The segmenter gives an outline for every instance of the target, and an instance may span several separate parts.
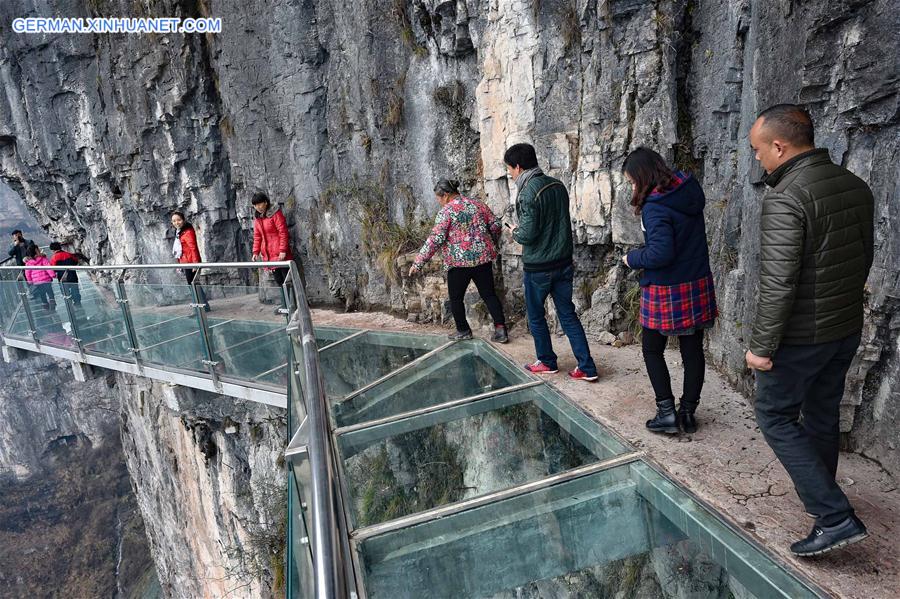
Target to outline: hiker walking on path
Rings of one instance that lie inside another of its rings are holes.
[[[173,255],[179,263],[188,264],[196,264],[202,262],[198,247],[196,232],[192,224],[186,220],[185,216],[180,210],[171,214],[171,222],[176,232],[172,250]],[[208,313],[211,309],[202,286],[196,286],[200,302]],[[192,285],[197,273],[195,269],[182,269],[188,285]]]
[[[548,296],[552,296],[559,321],[569,341],[579,366],[568,373],[574,379],[592,382],[598,380],[598,372],[591,355],[583,327],[577,315],[572,301],[574,272],[572,235],[568,193],[562,182],[543,173],[538,164],[534,147],[528,144],[516,144],[505,150],[504,159],[509,176],[515,181],[518,192],[515,207],[519,225],[513,232],[513,239],[523,246],[524,291],[530,331],[534,341],[537,360],[525,368],[534,374],[553,374],[558,372],[557,356],[554,352],[545,315],[545,302]]]
[[[650,431],[673,434],[679,432],[679,423],[688,434],[696,431],[695,412],[699,403],[705,375],[704,330],[713,326],[717,313],[713,279],[710,267],[704,217],[705,196],[697,180],[691,175],[670,169],[658,152],[642,147],[630,152],[623,165],[623,173],[633,187],[632,205],[644,231],[645,245],[629,252],[622,258],[625,265],[633,269],[642,269],[640,311],[643,358],[656,398],[657,414],[645,424]],[[684,366],[683,392],[677,412],[664,350],[670,337],[677,337]]]
[[[762,112],[750,131],[750,142],[757,160],[767,173],[765,183],[769,188],[762,202],[758,298],[749,351],[745,354],[748,367],[756,370],[757,390],[755,413],[763,435],[790,476],[807,513],[816,519],[811,534],[790,547],[797,556],[818,555],[866,538],[868,533],[836,481],[839,452],[839,409],[845,386],[845,378],[860,343],[864,316],[864,288],[874,257],[873,196],[868,184],[831,160],[827,149],[815,148],[813,123],[808,111],[797,105],[781,103]]]
[[[256,261],[293,261],[293,256],[291,250],[289,232],[286,219],[280,208],[272,205],[266,193],[258,192],[252,198],[251,202],[255,211],[253,238],[252,259]],[[290,272],[288,267],[270,269],[273,273],[276,284],[281,288]],[[276,313],[283,313],[287,308],[286,298],[282,296],[282,309],[276,309]]]
[[[60,284],[64,294],[70,296],[76,307],[81,305],[81,297],[77,271],[73,270],[57,270],[56,277]],[[80,254],[73,254],[66,251],[62,250],[62,245],[58,242],[52,242],[49,247],[54,253],[50,259],[50,264],[54,266],[77,266],[84,257]]]
[[[493,341],[501,343],[509,342],[503,309],[495,290],[492,263],[498,256],[497,246],[501,230],[500,222],[489,208],[482,201],[460,195],[458,182],[441,178],[434,187],[435,196],[442,208],[436,216],[434,226],[409,271],[409,276],[414,276],[437,251],[441,249],[444,265],[447,270],[447,279],[451,309],[457,331],[448,337],[452,339],[472,339],[472,332],[465,313],[464,297],[470,282],[474,281],[479,294],[486,305],[494,323]]]
[[[54,271],[50,270],[25,270],[25,277],[27,282],[31,287],[31,292],[32,298],[36,301],[41,301],[45,310],[52,311],[56,309],[54,293],[52,287],[52,282],[54,278]],[[32,244],[27,248],[27,256],[24,266],[51,266],[50,262],[47,258],[36,245]]]

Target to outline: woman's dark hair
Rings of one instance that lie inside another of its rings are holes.
[[[251,204],[255,206],[259,204],[265,203],[267,205],[267,209],[271,204],[270,200],[266,194],[262,192],[258,192],[253,195],[251,200]]]
[[[635,214],[640,214],[646,198],[656,187],[664,189],[670,186],[675,180],[674,174],[665,161],[657,152],[645,147],[639,147],[628,155],[623,163],[622,172],[627,174],[634,181],[631,204],[634,208]]]
[[[524,143],[519,143],[509,147],[504,154],[504,162],[511,167],[519,167],[526,170],[538,167],[538,163],[535,150],[532,145]]]
[[[39,248],[35,245],[29,245],[26,249],[26,256],[29,258],[34,258],[38,255],[39,251]]]
[[[51,242],[49,245],[49,249],[52,251],[61,251],[62,247],[60,242]]]
[[[455,180],[450,180],[443,178],[434,185],[434,193],[444,195],[449,194],[451,195],[459,193],[459,182]]]

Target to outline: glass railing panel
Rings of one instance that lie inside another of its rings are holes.
[[[126,284],[124,288],[135,329],[140,357],[145,362],[178,368],[205,372],[207,368],[203,362],[207,358],[204,351],[202,334],[196,313],[191,287],[186,285],[140,284]],[[220,322],[217,326],[225,326]],[[210,330],[216,325],[210,325]]]
[[[533,380],[498,354],[484,341],[474,340],[455,344],[423,361],[414,368],[389,379],[361,394],[344,401],[335,401],[331,407],[334,420],[338,428],[434,406],[451,401],[493,391]]]
[[[201,283],[197,287],[201,302],[209,305],[208,315],[216,318],[243,321],[257,322],[262,324],[267,323],[272,326],[285,325],[287,320],[281,305],[281,288],[252,285],[225,285]],[[198,282],[206,277],[199,277]]]
[[[211,308],[207,313],[207,321],[210,326],[210,344],[214,360],[218,362],[217,368],[223,377],[235,378],[246,382],[285,387],[287,383],[287,368],[289,345],[286,329],[287,318],[284,314],[275,310],[281,306],[271,298],[280,297],[280,289],[245,286],[203,285],[197,288],[201,294],[201,301],[205,300]]]
[[[289,380],[288,386],[289,434],[292,437],[307,413],[305,394],[306,390],[305,363],[305,356],[300,339],[296,336],[288,336],[291,362],[289,366],[292,370],[288,372]]]
[[[288,484],[289,488],[288,507],[288,530],[287,581],[287,597],[298,598],[311,598],[315,596],[313,565],[309,535],[305,511],[293,469],[289,467]]]
[[[350,495],[350,510],[356,527],[367,526],[526,483],[601,460],[626,451],[625,446],[608,436],[602,442],[598,437],[604,434],[599,426],[592,436],[570,413],[556,410],[539,387],[504,394],[431,413],[342,434],[337,438]]]
[[[409,363],[447,342],[447,338],[378,332],[368,332],[338,345],[323,350],[318,354],[325,380],[326,392],[329,397],[341,398]]]
[[[78,284],[81,296],[80,306],[75,309],[77,332],[85,352],[112,356],[118,359],[133,360],[133,354],[121,307],[117,300],[115,283],[95,283],[86,276],[80,275]]]
[[[817,594],[758,550],[752,555],[743,552],[746,541],[730,531],[718,537],[723,546],[710,550],[693,528],[683,526],[684,508],[701,510],[703,521],[718,522],[689,498],[686,507],[675,489],[677,507],[661,509],[652,498],[647,499],[641,466],[625,465],[526,494],[370,538],[356,546],[367,593],[371,599],[553,597],[677,597],[806,598]],[[748,574],[747,567],[752,560],[756,571],[765,575]]]
[[[37,337],[41,343],[54,346],[77,351],[77,342],[74,340],[75,336],[71,317],[74,311],[70,313],[66,303],[65,295],[71,292],[71,285],[64,289],[58,281],[47,284],[51,287],[53,295],[49,311],[39,312],[35,309],[34,304],[32,309],[36,325]],[[36,286],[32,286],[32,296],[34,300],[40,298],[40,291],[35,298]]]
[[[24,290],[27,294],[25,298],[33,319],[35,336],[41,343],[67,349],[78,349],[73,339],[72,327],[59,283],[55,279],[51,282],[36,284],[30,284],[23,282],[10,283],[17,292]],[[18,294],[19,304],[11,313],[8,334],[25,338],[30,338],[31,325],[24,307],[21,302],[22,296]]]
[[[18,283],[13,279],[7,278],[0,281],[0,326],[6,334],[12,333],[13,329],[14,321],[22,310],[22,302],[19,293],[20,291]],[[28,329],[26,325],[25,329],[26,333]]]

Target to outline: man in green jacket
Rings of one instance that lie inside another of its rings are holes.
[[[573,259],[573,245],[568,193],[562,182],[546,175],[539,169],[534,147],[528,144],[516,144],[505,150],[504,159],[508,172],[515,182],[518,190],[516,209],[519,225],[513,232],[513,237],[523,248],[523,262],[526,310],[538,360],[524,367],[534,374],[554,374],[558,372],[557,356],[554,352],[545,315],[545,303],[548,296],[552,296],[560,324],[569,340],[578,365],[569,375],[573,379],[591,382],[598,380],[598,373],[590,352],[585,333],[572,301],[574,272]]]
[[[817,522],[808,537],[791,545],[791,551],[798,556],[819,555],[865,538],[868,533],[835,480],[839,453],[839,410],[847,373],[859,345],[863,323],[864,286],[873,260],[873,196],[866,183],[844,168],[831,162],[827,149],[815,149],[812,118],[804,108],[785,103],[762,111],[750,132],[750,143],[767,175],[765,182],[770,188],[762,202],[758,302],[746,364],[757,371],[756,417],[764,436],[787,471],[806,510]]]

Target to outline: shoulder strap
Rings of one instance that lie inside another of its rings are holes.
[[[558,185],[563,186],[562,182],[557,180],[545,185],[538,190],[535,195],[535,200],[537,200],[540,195],[547,189]]]

